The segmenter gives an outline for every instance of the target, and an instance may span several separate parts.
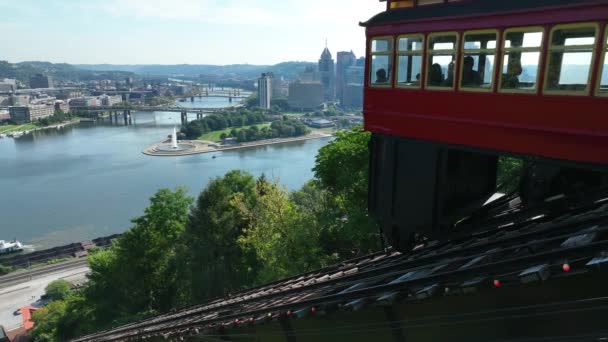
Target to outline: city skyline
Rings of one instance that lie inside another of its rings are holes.
[[[241,4],[237,1],[197,0],[119,0],[80,2],[72,0],[53,0],[43,3],[33,0],[24,0],[17,3],[5,0],[0,0],[0,11],[7,14],[0,27],[6,34],[0,35],[0,44],[7,47],[0,59],[15,63],[25,61],[47,61],[55,63],[86,64],[210,64],[217,65],[240,64],[274,64],[287,61],[316,61],[327,39],[331,52],[353,50],[358,57],[364,54],[364,29],[357,24],[383,10],[385,5],[375,0],[360,0],[355,7],[350,0],[325,1],[315,0],[303,2],[293,0],[283,1],[260,0],[253,4]],[[348,15],[337,14],[347,8]]]

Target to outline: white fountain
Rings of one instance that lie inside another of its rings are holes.
[[[176,132],[176,128],[174,127],[173,133],[171,139],[171,148],[174,149],[178,149],[177,137]]]
[[[178,142],[177,135],[177,130],[174,126],[173,132],[170,138],[170,142],[166,140],[162,143],[153,145],[153,146],[144,150],[144,153],[150,155],[162,155],[164,156],[171,155],[180,156],[178,155],[193,154],[189,152],[196,149],[196,146],[191,142],[186,141]]]

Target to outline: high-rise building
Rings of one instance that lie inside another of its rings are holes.
[[[363,105],[363,86],[365,74],[364,67],[362,66],[349,66],[345,71],[344,80],[345,84],[342,95],[341,104],[342,106],[352,108],[361,108]]]
[[[262,73],[261,77],[258,80],[258,93],[259,107],[263,109],[270,109],[270,106],[272,97],[273,89],[272,85],[273,81],[273,73],[267,72],[269,73]]]
[[[334,61],[330,52],[326,46],[323,51],[319,60],[318,66],[318,70],[320,74],[321,82],[323,88],[324,100],[328,101],[332,101],[335,97],[335,78]]]
[[[53,80],[52,77],[45,75],[40,74],[36,74],[36,75],[30,77],[30,88],[34,89],[39,88],[54,88]]]
[[[310,66],[306,67],[304,72],[300,73],[298,77],[300,81],[307,83],[316,82],[320,82],[320,75],[318,71],[315,71],[314,67]]]
[[[343,103],[343,97],[344,89],[347,83],[346,76],[346,72],[348,68],[354,66],[357,60],[355,55],[352,51],[348,52],[346,51],[342,51],[337,53],[336,74],[336,96],[342,105]]]

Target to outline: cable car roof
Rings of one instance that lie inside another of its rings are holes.
[[[443,4],[421,5],[410,7],[390,9],[376,15],[366,22],[360,23],[360,25],[366,27],[388,23],[429,19],[448,17],[462,17],[495,13],[520,11],[548,7],[564,6],[597,3],[606,3],[606,0],[513,0],[506,1],[502,0],[470,0],[472,1],[452,2]],[[397,1],[393,1],[389,3],[397,3]]]

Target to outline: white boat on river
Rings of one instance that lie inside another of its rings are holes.
[[[23,249],[23,245],[18,241],[17,240],[9,241],[0,240],[0,255],[15,252],[22,251]]]

